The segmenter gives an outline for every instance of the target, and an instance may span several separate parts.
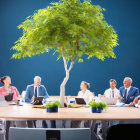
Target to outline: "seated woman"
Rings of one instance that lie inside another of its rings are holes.
[[[1,78],[0,77],[0,82],[5,86],[0,87],[0,96],[6,96],[10,94],[8,93],[13,93],[13,100],[15,100],[19,97],[19,93],[16,87],[12,86],[10,86],[11,82],[11,78],[9,76],[5,76]]]
[[[93,100],[94,96],[94,93],[91,92],[87,89],[90,88],[90,84],[84,81],[82,81],[80,86],[81,90],[81,91],[78,92],[78,98],[84,98],[85,101],[88,102],[92,100]]]
[[[78,92],[78,98],[84,98],[85,102],[88,103],[90,101],[94,99],[94,93],[91,92],[87,89],[90,88],[90,84],[84,81],[82,81],[80,86],[81,90],[81,91]],[[91,127],[92,123],[92,121],[71,121],[71,127],[74,128],[81,127],[79,128],[87,127]]]
[[[13,100],[15,100],[19,97],[19,93],[16,87],[12,86],[10,86],[11,82],[11,78],[9,76],[5,76],[1,78],[0,77],[0,82],[5,86],[0,87],[0,96],[6,96],[10,94],[11,93],[13,93]],[[17,124],[17,122],[13,121],[6,121],[6,139],[8,139],[9,127],[12,126],[16,126]]]

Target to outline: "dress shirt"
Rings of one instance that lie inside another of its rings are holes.
[[[39,87],[37,87],[37,98],[39,95]],[[34,98],[35,96],[35,89],[36,87],[34,85]]]
[[[119,98],[117,97],[121,94],[119,94],[119,90],[116,88],[113,89],[113,90],[110,88],[106,90],[104,94],[106,98],[113,98],[112,94],[114,90],[114,98]]]
[[[92,97],[92,92],[91,92],[88,90],[87,89],[85,93],[84,93],[81,91],[78,92],[78,98],[84,98],[85,101],[88,102],[92,100],[93,96]]]
[[[128,93],[131,87],[131,86],[128,88],[124,88],[127,89],[126,98],[127,98]]]

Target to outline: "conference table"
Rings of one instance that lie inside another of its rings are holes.
[[[63,108],[59,108],[57,113],[50,113],[46,112],[46,109],[40,108],[33,108],[33,106],[31,104],[23,103],[23,106],[15,105],[11,105],[4,107],[0,107],[0,119],[4,119],[7,120],[11,119],[24,120],[131,120],[140,120],[140,108],[130,107],[116,107],[108,106],[108,108],[101,113],[91,113],[91,108],[86,106],[84,106],[77,108],[69,108],[67,107]]]
[[[96,135],[94,132],[95,125],[97,120],[114,120],[125,121],[134,122],[132,121],[140,122],[140,108],[130,107],[122,107],[108,106],[108,108],[101,113],[91,113],[91,108],[87,106],[82,106],[78,108],[71,108],[67,107],[63,108],[59,108],[57,113],[48,113],[45,108],[34,108],[31,104],[27,103],[23,103],[23,106],[15,105],[16,104],[3,107],[0,107],[0,119],[9,120],[32,120],[69,120],[76,121],[89,120],[93,120],[90,122],[92,122],[90,127],[92,132],[92,137],[91,137],[93,140]],[[5,134],[7,138],[9,136],[6,134]],[[5,132],[8,133],[7,131]]]

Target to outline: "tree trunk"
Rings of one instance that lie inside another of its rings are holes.
[[[66,76],[63,81],[60,87],[60,99],[61,107],[64,107],[65,95],[65,86],[69,78],[69,71],[66,71]]]
[[[64,52],[63,48],[62,50],[62,55],[64,63],[65,73],[66,71],[66,76],[63,81],[60,87],[60,99],[61,107],[64,107],[65,95],[65,86],[69,78],[69,73],[72,67],[74,62],[73,61],[72,59],[69,69],[67,68],[67,64]]]

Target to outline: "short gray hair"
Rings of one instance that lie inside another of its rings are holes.
[[[34,79],[35,82],[37,79],[40,80],[41,83],[41,77],[37,76],[35,76]]]
[[[130,77],[126,77],[125,76],[124,81],[127,79],[129,79],[131,83],[133,82],[131,78]]]

